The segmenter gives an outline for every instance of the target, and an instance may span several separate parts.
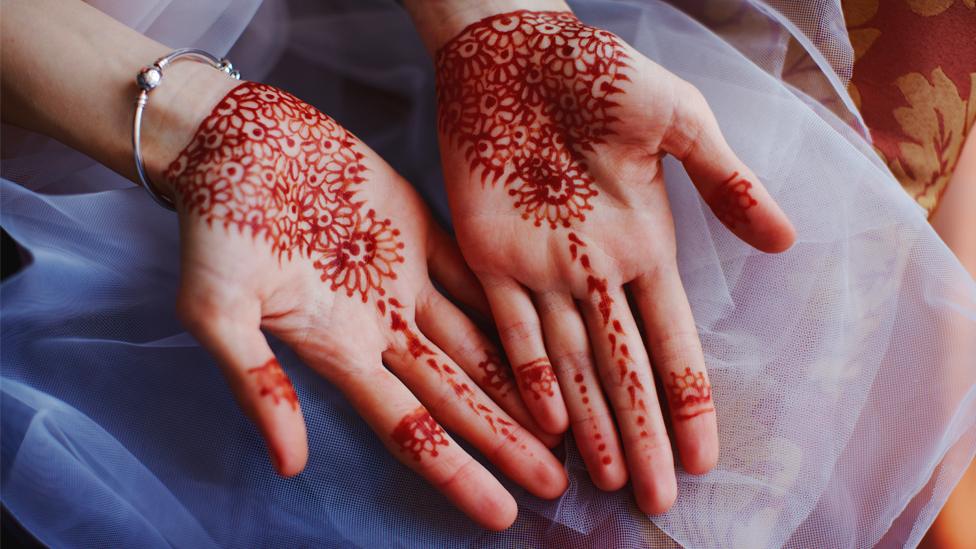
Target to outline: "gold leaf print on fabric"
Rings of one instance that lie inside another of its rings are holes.
[[[955,0],[906,0],[907,4],[913,12],[923,16],[934,16],[943,12],[954,4]],[[970,9],[976,7],[976,0],[962,0],[962,3]]]
[[[842,0],[842,9],[845,21],[847,27],[852,27],[864,24],[871,20],[876,14],[878,10],[878,0]]]
[[[865,28],[861,29],[854,29],[849,32],[849,36],[854,52],[855,62],[861,58],[881,35],[881,30],[874,28]]]
[[[936,68],[929,79],[919,73],[909,73],[898,78],[895,83],[910,106],[896,108],[893,113],[905,136],[911,140],[899,143],[900,158],[891,159],[889,166],[896,177],[919,204],[931,212],[934,208],[951,176],[964,144],[968,105],[972,100],[962,100],[955,85],[945,74],[941,68]]]

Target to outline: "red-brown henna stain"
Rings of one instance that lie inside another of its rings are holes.
[[[540,358],[519,366],[516,369],[516,373],[521,383],[522,387],[530,392],[536,400],[546,396],[550,397],[554,396],[554,392],[553,387],[556,382],[555,374],[548,360],[544,358]]]
[[[182,208],[212,224],[216,222],[266,240],[279,258],[308,257],[332,290],[367,301],[370,291],[384,296],[383,280],[396,278],[395,264],[402,263],[400,233],[385,219],[380,219],[356,197],[358,187],[364,180],[363,154],[358,151],[359,141],[332,119],[288,93],[263,84],[244,82],[227,94],[201,124],[195,136],[164,174],[173,183]]]
[[[261,366],[248,369],[247,374],[255,376],[259,389],[260,396],[270,396],[276,406],[281,401],[289,403],[293,410],[297,410],[299,405],[298,399],[293,386],[283,369],[275,358],[271,358]]]
[[[509,370],[503,363],[498,355],[491,351],[486,351],[486,358],[478,363],[478,367],[482,372],[482,386],[496,390],[502,390],[509,386],[512,380]]]
[[[570,232],[567,236],[570,254],[574,261],[578,261],[587,273],[587,290],[593,296],[605,328],[607,340],[610,344],[611,358],[616,360],[620,383],[628,392],[631,408],[646,414],[647,410],[643,397],[646,391],[636,372],[630,368],[633,362],[627,344],[617,344],[626,334],[619,320],[613,317],[614,299],[609,295],[607,279],[596,277],[592,270],[584,241],[574,233]],[[644,416],[638,415],[637,420],[638,426],[642,427],[645,421]],[[645,437],[649,435],[645,430],[640,430],[640,436]]]
[[[394,332],[402,334],[406,341],[406,347],[413,359],[424,364],[431,369],[452,388],[457,398],[464,401],[467,406],[478,416],[485,420],[492,432],[498,432],[498,425],[513,425],[497,415],[497,411],[487,405],[476,402],[474,392],[467,382],[463,381],[457,370],[445,363],[438,362],[435,352],[425,344],[402,316],[398,309],[403,309],[403,305],[394,298],[379,301],[379,307],[381,311],[385,311],[389,301],[390,326]],[[495,354],[489,352],[485,362],[492,360],[501,368],[501,364]],[[501,433],[514,442],[517,438],[510,433],[510,429],[503,428]],[[499,376],[508,374],[505,370],[500,370],[501,374],[495,373]]]
[[[749,192],[753,184],[744,178],[740,177],[738,172],[735,172],[726,180],[711,194],[711,205],[717,217],[730,229],[734,229],[738,226],[750,223],[747,210],[759,204]]]
[[[584,221],[592,198],[598,194],[582,156],[613,133],[611,127],[618,119],[609,112],[618,104],[611,98],[622,91],[618,84],[629,80],[625,73],[628,57],[619,39],[609,32],[584,25],[569,12],[538,12],[523,10],[490,17],[469,26],[440,50],[436,60],[440,130],[460,146],[473,174],[480,172],[483,185],[501,181],[524,218],[538,226],[569,227],[573,220]]]
[[[692,372],[690,368],[686,368],[684,372],[680,374],[669,372],[669,381],[666,386],[673,417],[677,419],[689,419],[710,412],[714,411],[711,395],[711,386],[705,379],[703,372]]]
[[[422,406],[402,418],[390,435],[393,441],[397,443],[402,451],[410,453],[415,461],[420,461],[423,453],[435,457],[439,455],[437,446],[448,446],[449,442],[443,430],[432,417]]]

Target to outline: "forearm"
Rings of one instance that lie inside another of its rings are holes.
[[[534,11],[570,11],[565,0],[405,0],[404,5],[412,18],[428,50],[433,54],[445,43],[458,34],[468,25],[490,16],[529,8]]]
[[[139,93],[134,78],[140,68],[168,52],[169,48],[143,36],[101,12],[77,0],[3,0],[2,29],[2,121],[50,136],[88,155],[130,179],[136,178],[131,143],[132,120],[135,96]],[[143,125],[144,156],[151,176],[166,190],[159,176],[193,133],[195,124],[219,98],[221,74],[211,68],[193,63],[177,63],[167,69],[163,83],[152,94]]]

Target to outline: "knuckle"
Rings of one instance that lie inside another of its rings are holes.
[[[540,335],[540,330],[538,324],[522,321],[517,321],[499,325],[498,330],[499,336],[503,343],[507,343],[513,345],[518,345],[526,342],[531,341]]]

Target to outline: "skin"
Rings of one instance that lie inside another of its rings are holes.
[[[221,167],[196,158],[179,173],[170,168],[216,106],[241,84],[204,65],[183,62],[167,67],[162,85],[152,93],[143,128],[145,157],[150,179],[177,202],[181,240],[181,277],[177,311],[190,332],[214,355],[239,403],[263,434],[274,466],[285,477],[300,473],[309,458],[301,405],[266,341],[266,331],[292,347],[307,365],[337,385],[396,457],[426,478],[461,509],[486,528],[501,529],[513,523],[518,509],[510,493],[442,429],[464,438],[531,493],[544,498],[558,497],[568,485],[564,470],[533,431],[541,433],[510,383],[485,375],[484,359],[497,352],[469,319],[433,286],[432,278],[462,302],[484,309],[484,296],[451,240],[438,228],[415,191],[366,145],[350,137],[364,170],[354,190],[363,212],[396,228],[400,259],[394,265],[396,275],[361,293],[334,287],[310,254],[277,251],[262,235],[191,206],[187,172]],[[83,3],[63,0],[3,1],[3,120],[60,140],[134,180],[129,140],[136,72],[144,64],[170,51]],[[437,442],[418,453],[410,437],[421,432],[435,433]],[[540,435],[550,445],[555,437]]]
[[[719,453],[715,412],[709,399],[684,399],[679,380],[689,373],[701,396],[710,390],[695,322],[677,269],[674,227],[660,163],[666,153],[677,157],[714,213],[741,239],[763,251],[774,253],[788,249],[796,238],[793,227],[754,174],[731,150],[700,91],[619,41],[627,66],[612,108],[612,132],[589,150],[571,141],[562,145],[568,155],[576,154],[595,191],[584,218],[571,216],[569,226],[536,224],[522,216],[505,183],[487,181],[466,155],[463,131],[441,123],[441,150],[446,182],[457,235],[464,258],[484,286],[503,345],[513,365],[546,358],[553,366],[561,388],[544,401],[531,398],[523,386],[523,395],[540,427],[555,434],[571,426],[594,484],[605,490],[616,490],[631,479],[639,508],[653,515],[671,508],[677,493],[674,464],[661,406],[657,401],[652,363],[669,394],[676,446],[685,471],[699,475],[715,467]],[[444,60],[458,36],[479,27],[478,21],[519,10],[569,12],[565,2],[553,0],[526,1],[416,0],[405,2],[438,68],[442,112],[453,107],[443,104],[451,89],[467,85],[488,85],[487,81],[458,82],[460,72],[446,72]],[[592,82],[575,75],[561,80],[562,89],[589,88]],[[530,133],[548,125],[569,136],[567,127],[543,116]],[[628,307],[628,292],[637,315]]]

